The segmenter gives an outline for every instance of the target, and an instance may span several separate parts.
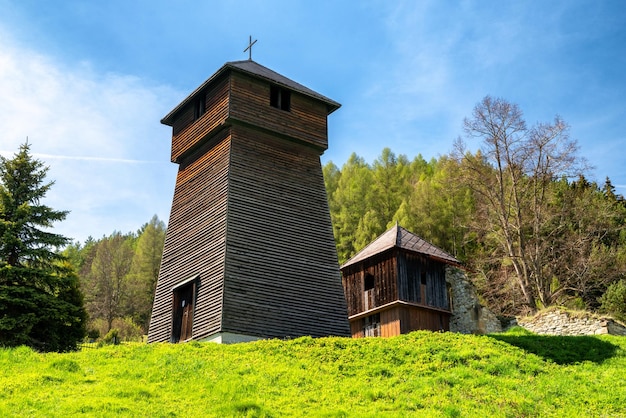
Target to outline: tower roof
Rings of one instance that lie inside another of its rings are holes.
[[[180,110],[193,100],[198,93],[199,93],[220,76],[228,71],[236,71],[254,76],[255,77],[265,79],[270,82],[282,86],[299,93],[324,102],[327,106],[329,114],[338,109],[341,105],[337,102],[322,95],[252,60],[227,62],[215,73],[197,88],[185,99],[162,119],[161,123],[171,126],[175,115]]]
[[[369,244],[340,267],[342,269],[379,254],[394,247],[422,254],[445,263],[453,265],[461,265],[460,261],[446,252],[409,231],[396,224]]]

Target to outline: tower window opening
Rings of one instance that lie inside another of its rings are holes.
[[[274,85],[270,85],[270,106],[286,111],[290,111],[290,91],[286,89]]]
[[[196,101],[194,109],[194,120],[196,120],[200,118],[206,111],[206,105],[204,96],[202,97]]]

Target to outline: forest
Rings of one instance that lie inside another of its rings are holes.
[[[553,305],[597,311],[608,288],[614,286],[609,294],[623,304],[626,293],[614,291],[623,288],[626,275],[626,200],[617,194],[609,178],[601,185],[587,179],[591,169],[579,155],[576,142],[569,137],[569,126],[558,116],[551,122],[528,127],[518,106],[501,99],[488,97],[476,105],[471,117],[464,120],[464,136],[458,139],[450,153],[427,161],[420,155],[410,159],[404,155],[396,155],[387,147],[371,165],[354,153],[340,169],[330,161],[323,168],[340,264],[396,222],[455,256],[462,262],[485,304],[501,315],[525,314]],[[605,306],[612,304],[605,296]],[[467,150],[473,145],[476,151]]]
[[[465,121],[465,136],[456,141],[450,154],[426,160],[420,155],[410,158],[387,148],[370,164],[354,152],[340,168],[332,162],[325,163],[323,169],[339,262],[343,263],[396,222],[460,259],[483,300],[497,314],[507,316],[531,313],[544,307],[555,305],[599,311],[608,289],[621,301],[626,275],[626,202],[607,177],[603,185],[588,180],[591,170],[579,155],[575,141],[569,139],[569,126],[557,116],[553,122],[527,127],[520,109],[505,100],[486,97]],[[146,333],[165,234],[165,225],[155,217],[135,233],[119,233],[67,247],[66,253],[78,271],[92,330],[104,335],[113,327],[128,337]],[[479,142],[473,151],[468,151],[470,141]],[[612,301],[605,297],[605,309]]]
[[[516,253],[511,254],[502,240],[504,231],[491,219],[483,203],[467,183],[460,182],[468,169],[464,160],[457,160],[448,155],[426,161],[420,154],[412,159],[404,155],[396,155],[387,147],[371,165],[354,153],[340,170],[332,161],[323,166],[339,260],[341,264],[397,222],[402,226],[453,255],[464,263],[464,267],[487,305],[503,316],[529,313],[540,307],[559,305],[595,311],[600,307],[600,298],[609,286],[626,276],[626,234],[624,230],[626,207],[622,196],[617,195],[609,179],[601,186],[581,176],[571,181],[565,178],[554,179],[549,184],[549,199],[545,224],[537,227],[539,234],[534,235],[531,213],[523,210],[525,224],[519,225],[528,254],[520,254],[521,248],[512,246]],[[512,257],[529,257],[539,267],[529,281],[534,304],[526,302],[518,282]]]
[[[116,231],[97,240],[90,237],[83,243],[72,243],[65,248],[64,253],[76,270],[80,279],[80,286],[84,296],[84,305],[89,317],[88,328],[88,335],[91,339],[104,338],[113,329],[117,337],[127,340],[141,340],[143,335],[147,334],[156,284],[158,276],[166,231],[165,223],[155,215],[136,232],[123,233]]]
[[[551,122],[527,126],[519,106],[487,95],[474,109],[472,115],[464,120],[464,135],[456,140],[450,153],[427,160],[421,155],[410,158],[385,147],[371,164],[354,152],[340,168],[331,161],[322,167],[340,265],[396,223],[458,258],[485,304],[501,316],[523,315],[554,305],[607,313],[626,321],[626,200],[616,190],[608,176],[602,184],[589,180],[592,172],[569,134],[569,126],[558,116]],[[135,232],[120,232],[79,243],[45,230],[54,222],[63,220],[68,212],[54,210],[39,202],[53,184],[43,182],[48,168],[29,154],[29,144],[24,144],[13,159],[0,158],[0,314],[0,330],[4,330],[4,344],[14,345],[23,342],[53,350],[70,349],[86,330],[90,339],[111,337],[111,333],[126,340],[140,340],[147,332],[167,227],[156,215]],[[43,305],[51,312],[41,314]],[[51,332],[55,323],[61,328]]]

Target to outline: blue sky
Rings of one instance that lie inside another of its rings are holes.
[[[254,60],[343,104],[329,119],[329,149],[321,159],[341,166],[353,151],[371,163],[385,147],[412,158],[421,153],[426,159],[450,153],[454,141],[462,132],[462,121],[485,95],[501,97],[520,106],[528,123],[549,122],[558,114],[571,126],[570,135],[579,141],[581,154],[595,167],[590,177],[602,184],[608,175],[619,192],[626,195],[626,5],[621,1],[418,1],[210,1],[110,0],[105,2],[71,1],[0,0],[0,153],[10,157],[28,136],[32,152],[50,167],[49,178],[56,181],[45,202],[52,207],[71,211],[66,221],[56,224],[55,231],[82,242],[90,235],[97,238],[115,231],[134,231],[156,214],[167,223],[177,167],[169,161],[171,130],[158,121],[226,62],[244,59],[249,34],[259,41],[252,47]]]

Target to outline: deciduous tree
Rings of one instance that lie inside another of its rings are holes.
[[[128,284],[128,275],[130,271],[134,252],[132,246],[132,236],[124,235],[119,232],[115,232],[108,237],[103,238],[95,244],[95,253],[87,276],[82,279],[85,290],[87,310],[92,321],[99,319],[105,320],[106,326],[105,333],[110,330],[114,319],[126,316],[129,312],[132,302],[129,297]]]
[[[138,238],[136,244],[131,266],[128,283],[130,304],[132,318],[141,326],[143,330],[147,333],[160,266],[163,250],[166,228],[164,222],[160,221],[158,217],[154,215],[151,220],[142,227]]]
[[[517,283],[526,303],[532,310],[536,309],[538,300],[544,307],[552,304],[552,275],[545,269],[546,257],[551,241],[545,238],[555,213],[550,210],[551,188],[554,180],[574,173],[578,162],[576,142],[569,137],[568,126],[557,116],[552,123],[544,123],[528,128],[519,107],[502,99],[487,96],[475,107],[471,118],[465,119],[464,127],[467,138],[481,140],[480,152],[474,154],[467,152],[462,141],[457,142],[457,155],[462,158],[466,173],[464,179],[475,193],[477,212],[475,227],[483,236],[488,237],[504,263],[511,266]]]

